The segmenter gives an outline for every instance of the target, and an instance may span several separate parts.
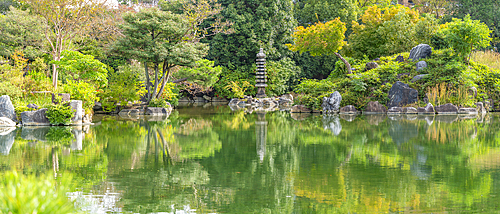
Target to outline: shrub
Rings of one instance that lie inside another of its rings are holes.
[[[166,83],[163,93],[161,97],[163,99],[176,107],[178,104],[179,97],[178,99],[179,92],[179,89],[177,88],[175,83],[173,83],[169,82],[171,83]]]
[[[266,67],[267,67],[268,87],[266,88],[266,92],[268,96],[277,96],[282,95],[289,91],[291,86],[297,84],[295,80],[300,75],[301,71],[300,67],[296,66],[294,61],[289,58],[284,58],[279,61],[268,61]]]
[[[243,98],[245,94],[246,91],[252,86],[249,82],[245,81],[237,82],[239,81],[232,81],[224,88],[226,89],[230,89],[233,93],[234,97],[239,98]]]
[[[168,102],[162,99],[158,99],[154,98],[149,102],[148,107],[158,107],[165,108],[169,107],[168,103],[166,103]]]
[[[71,180],[68,176],[62,176],[57,182],[50,173],[39,176],[18,174],[15,170],[4,173],[3,174],[0,179],[1,183],[0,194],[0,213],[32,213],[43,214],[60,213],[58,214],[73,213],[75,210],[74,204],[70,202],[66,196],[66,192],[69,191],[69,188]]]
[[[105,111],[111,111],[116,108],[117,104],[122,105],[126,105],[128,101],[134,101],[139,100],[141,96],[145,94],[145,90],[143,86],[143,82],[139,78],[139,74],[137,70],[132,66],[120,66],[119,71],[115,72],[110,72],[109,83],[106,88],[103,89],[98,95],[103,105]]]
[[[255,76],[250,76],[248,72],[232,71],[226,68],[223,68],[219,82],[215,83],[213,87],[215,91],[215,95],[218,97],[234,98],[239,96],[236,96],[234,91],[228,85],[233,84],[230,82],[233,82],[240,87],[243,83],[243,81],[247,81],[248,85],[243,95],[255,95],[256,91],[255,86],[250,83],[255,83]]]
[[[69,93],[71,95],[71,99],[76,100],[81,100],[83,103],[83,107],[85,110],[86,114],[91,113],[96,101],[99,101],[99,97],[97,97],[97,91],[94,86],[87,82],[81,81],[76,81],[70,80],[68,79],[66,84],[63,85],[63,90],[65,93]]]
[[[62,124],[63,125],[67,125],[71,123],[71,119],[74,115],[75,111],[69,106],[64,104],[53,104],[49,106],[48,105],[48,109],[46,115],[52,125],[58,125]]]
[[[214,62],[206,59],[201,59],[203,60],[196,61],[194,67],[182,67],[174,76],[180,79],[181,78],[188,78],[187,81],[192,82],[205,87],[211,87],[219,80],[219,76],[222,72],[222,67],[218,66],[214,67]]]

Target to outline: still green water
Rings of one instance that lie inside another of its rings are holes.
[[[463,118],[459,116],[386,116],[379,115],[350,117],[346,116],[294,115],[284,112],[257,113],[233,112],[226,106],[208,108],[192,107],[177,109],[167,118],[122,118],[118,116],[95,117],[95,126],[79,128],[19,128],[0,137],[0,166],[3,171],[14,167],[26,173],[52,173],[56,176],[67,174],[73,176],[75,187],[68,195],[84,211],[90,213],[399,213],[500,213],[500,115],[490,114],[483,117]]]

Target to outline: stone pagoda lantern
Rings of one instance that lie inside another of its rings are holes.
[[[263,98],[267,97],[266,92],[265,94],[265,89],[267,86],[266,81],[267,83],[266,70],[266,65],[265,67],[266,61],[266,56],[263,51],[263,48],[260,48],[260,52],[256,55],[257,57],[256,62],[257,66],[256,73],[256,82],[257,92],[256,97],[259,98]]]

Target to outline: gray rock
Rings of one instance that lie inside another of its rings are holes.
[[[280,97],[278,101],[279,102],[279,106],[288,107],[292,105],[293,103],[293,101],[282,97]]]
[[[402,107],[409,104],[416,103],[418,100],[418,91],[412,88],[410,88],[408,84],[403,83],[399,81],[397,81],[397,82],[393,84],[390,90],[388,95],[389,101],[387,105],[388,108],[397,107]]]
[[[466,114],[470,115],[468,114],[477,115],[478,113],[478,112],[476,108],[461,108],[458,110],[458,114]]]
[[[36,111],[26,111],[21,113],[21,118],[23,126],[50,126],[50,124],[49,120],[46,116],[47,108],[43,108]]]
[[[429,45],[425,44],[420,44],[410,50],[409,60],[417,61],[418,60],[429,57],[432,53],[432,49]]]
[[[17,124],[10,119],[6,117],[0,117],[0,127],[15,127],[16,125]]]
[[[393,107],[389,109],[387,113],[388,114],[402,114],[403,112],[403,108],[399,107]]]
[[[422,74],[414,76],[412,80],[410,81],[413,83],[422,79],[426,78],[429,74]]]
[[[435,109],[436,113],[439,114],[457,114],[458,112],[458,107],[450,103],[448,103],[448,104],[436,106]]]
[[[403,113],[406,114],[417,114],[418,112],[416,108],[412,107],[403,107],[405,108],[401,108],[403,109]]]
[[[103,110],[102,105],[103,104],[99,102],[95,102],[93,109],[95,111],[93,112],[98,111],[102,111]]]
[[[228,105],[232,106],[236,106],[239,102],[240,100],[238,98],[234,98],[230,100]]]
[[[368,62],[367,64],[366,62],[365,69],[366,71],[374,69],[378,67],[379,66],[378,63],[374,62]]]
[[[170,113],[167,108],[155,107],[147,107],[145,110],[145,115],[150,115],[154,116],[163,115],[169,115]]]
[[[56,100],[56,95],[54,94],[52,94],[52,103],[57,104],[59,104],[58,100],[60,99],[62,103],[67,102],[69,102],[71,97],[71,95],[67,93],[61,93],[57,94],[58,98]]]
[[[206,95],[203,95],[203,97],[206,101],[211,102],[212,100],[212,98]]]
[[[17,128],[13,127],[7,127],[5,128],[0,128],[0,153],[3,155],[7,155],[9,154],[15,139],[16,133],[14,130]]]
[[[323,102],[321,106],[324,113],[334,113],[338,112],[340,108],[340,104],[342,99],[342,97],[338,91],[334,91],[329,97],[325,97],[323,98]]]
[[[28,104],[27,107],[32,109],[36,110],[40,107],[35,104]]]
[[[292,103],[294,99],[292,95],[290,94],[284,94],[286,95],[282,95],[281,98],[287,99],[292,101]]]
[[[70,107],[75,111],[74,114],[75,115],[71,118],[72,124],[73,125],[80,125],[82,124],[82,120],[83,114],[82,115],[83,109],[83,104],[81,100],[71,100],[69,103]]]
[[[140,109],[125,109],[121,110],[118,114],[121,116],[134,115],[140,115],[141,111]],[[142,110],[142,113],[144,113],[144,110]]]
[[[428,103],[426,107],[419,107],[417,110],[418,114],[435,114],[435,110],[432,104],[430,103]]]
[[[5,117],[15,122],[17,122],[17,118],[16,116],[15,109],[8,95],[4,95],[0,97],[0,117]]]
[[[340,114],[356,114],[358,113],[357,109],[353,106],[351,105],[347,105],[349,106],[345,106],[340,109]]]
[[[486,110],[483,103],[481,102],[477,102],[476,105],[477,112],[480,114],[484,114],[488,112]]]
[[[84,114],[83,119],[82,117],[82,122],[83,124],[87,124],[92,123],[92,119],[93,115],[91,114]]]
[[[401,55],[399,55],[395,60],[396,62],[403,63],[405,60],[403,56]]]
[[[312,110],[308,108],[303,105],[293,105],[291,109],[291,113],[311,113],[312,111]]]
[[[426,68],[427,68],[427,63],[424,61],[420,61],[416,63],[416,71],[420,71]]]
[[[368,102],[367,106],[366,106],[364,111],[363,114],[386,114],[387,112],[387,108],[383,105],[381,104],[377,101],[370,101],[372,102]]]

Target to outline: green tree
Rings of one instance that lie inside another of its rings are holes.
[[[98,87],[102,87],[106,86],[108,82],[107,78],[107,74],[106,65],[98,60],[94,59],[94,57],[89,55],[85,55],[76,51],[63,50],[62,54],[62,58],[58,61],[51,61],[50,63],[58,66],[64,73],[66,77],[75,80],[83,80],[92,83]]]
[[[359,11],[357,0],[300,0],[295,5],[295,17],[298,21],[300,25],[307,26],[317,22],[324,22],[332,20],[339,17],[342,22],[351,24],[350,23],[357,20],[358,11]]]
[[[188,21],[180,15],[169,12],[162,11],[157,8],[148,8],[136,13],[126,13],[123,18],[125,22],[121,26],[124,36],[118,40],[114,48],[118,52],[124,55],[138,60],[144,63],[145,69],[147,97],[148,102],[154,98],[160,98],[171,74],[171,68],[178,66],[191,66],[198,60],[206,54],[207,48],[206,44],[198,43],[190,43],[185,41],[184,37],[189,27]],[[149,86],[150,78],[148,67],[149,62],[153,65],[154,75],[153,87]]]
[[[222,67],[218,66],[214,66],[214,62],[206,59],[203,59],[196,62],[192,68],[188,67],[184,67],[179,70],[175,75],[178,79],[186,78],[187,81],[192,82],[205,87],[211,87],[219,80],[219,76],[222,72]]]
[[[464,18],[468,15],[470,15],[471,19],[480,20],[484,23],[492,30],[493,44],[500,48],[500,1],[496,0],[456,0],[449,12],[450,16],[456,18]]]
[[[344,40],[345,36],[344,35],[346,28],[345,23],[341,22],[339,17],[335,19],[327,22],[326,23],[318,22],[315,24],[306,28],[300,26],[295,29],[293,36],[294,44],[287,44],[291,51],[298,51],[301,53],[305,52],[309,52],[312,56],[331,55],[333,54],[340,58],[346,65],[347,73],[352,73],[350,65],[348,61],[341,56],[338,52],[346,43]]]
[[[482,23],[478,20],[472,20],[470,16],[466,15],[463,20],[461,19],[453,19],[453,21],[446,24],[443,32],[450,46],[456,51],[457,51],[460,57],[465,60],[469,56],[468,62],[469,61],[472,50],[479,48],[484,48],[489,46],[491,39],[490,35],[491,31],[486,24]]]
[[[11,6],[10,9],[4,17],[0,17],[0,55],[7,58],[11,56],[16,50],[22,51],[25,57],[32,60],[44,54],[43,44],[44,40],[43,23],[38,17],[31,15],[29,10],[24,11]]]
[[[284,44],[291,42],[291,37],[292,31],[296,25],[296,21],[293,16],[293,0],[264,0],[260,1],[248,0],[220,0],[221,6],[225,9],[220,13],[223,17],[223,21],[229,21],[233,23],[232,28],[235,32],[231,34],[218,34],[206,40],[201,40],[208,42],[211,48],[208,55],[208,58],[215,61],[217,65],[223,65],[232,70],[238,70],[247,72],[252,71],[252,66],[254,65],[259,48],[264,48],[267,56],[268,60],[277,60],[291,54]]]

